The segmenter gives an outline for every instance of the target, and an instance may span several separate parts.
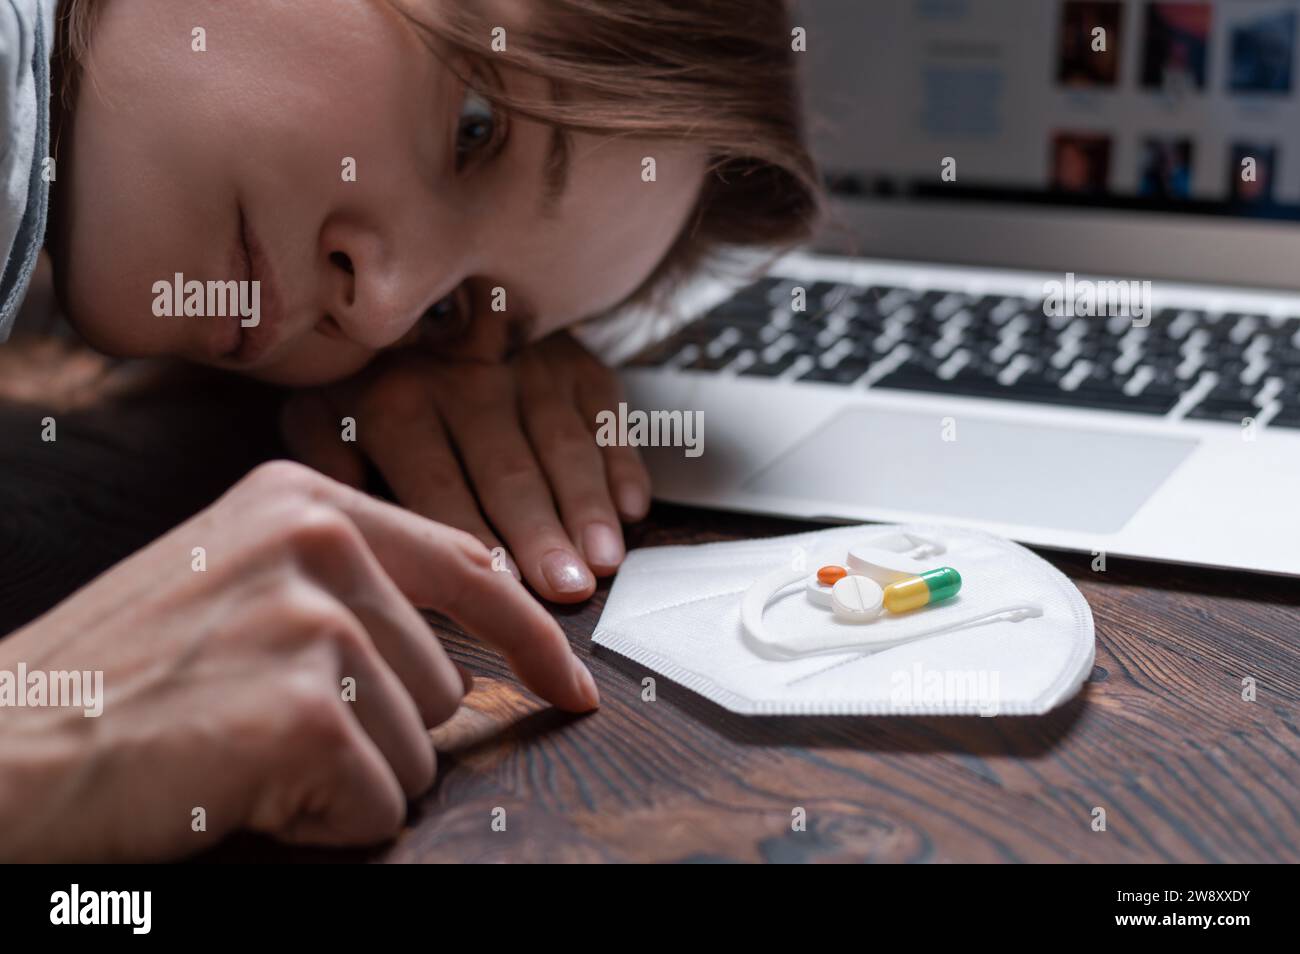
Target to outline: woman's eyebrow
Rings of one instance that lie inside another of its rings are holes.
[[[560,126],[552,126],[547,154],[543,164],[543,173],[544,185],[540,208],[541,215],[546,218],[553,217],[568,185],[571,152],[569,134]]]

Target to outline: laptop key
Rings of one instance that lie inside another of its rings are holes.
[[[769,278],[761,280],[743,288],[734,294],[723,304],[741,307],[752,306],[771,307],[770,297],[772,290],[782,283],[779,279]]]
[[[684,335],[679,333],[667,339],[644,350],[627,362],[628,367],[657,367],[662,366],[681,356],[688,348],[698,348],[700,343],[697,335]]]
[[[801,381],[812,381],[850,385],[858,381],[871,368],[871,362],[859,358],[848,357],[831,367],[817,366],[797,379]]]
[[[730,365],[739,355],[742,351],[746,350],[743,345],[735,344],[717,353],[704,353],[694,360],[681,365],[681,370],[700,371],[718,371]]]
[[[1283,405],[1280,411],[1273,417],[1268,426],[1273,427],[1300,428],[1300,402],[1293,395],[1289,403]]]
[[[772,309],[768,307],[762,308],[746,307],[740,308],[715,309],[702,318],[699,323],[705,327],[719,328],[733,326],[740,326],[756,328],[761,327],[771,322],[772,318]]]
[[[1187,415],[1188,419],[1221,421],[1239,424],[1249,418],[1253,419],[1259,415],[1260,409],[1249,401],[1207,398],[1189,411]]]
[[[1060,374],[1050,378],[1041,373],[1022,373],[1012,384],[1004,385],[984,374],[967,370],[960,371],[948,379],[906,366],[876,382],[874,388],[910,390],[978,397],[1160,415],[1167,414],[1177,401],[1177,394],[1167,389],[1151,388],[1136,395],[1125,394],[1122,388],[1099,386],[1094,382],[1076,385],[1072,391],[1062,387]]]
[[[769,377],[776,377],[789,370],[800,356],[797,352],[787,352],[772,360],[766,360],[762,357],[738,373],[744,376]]]

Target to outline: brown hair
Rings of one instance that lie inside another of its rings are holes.
[[[63,0],[57,7],[54,38],[52,52],[55,64],[54,79],[58,96],[55,106],[62,112],[69,112],[75,103],[77,87],[81,77],[81,65],[88,49],[95,16],[103,4],[103,0]]]
[[[547,79],[557,97],[539,103],[514,100],[468,76],[463,78],[505,108],[564,130],[673,139],[701,145],[709,155],[708,175],[687,224],[666,257],[633,298],[665,290],[686,273],[736,247],[757,246],[778,252],[809,238],[821,208],[820,178],[805,143],[792,33],[785,0],[536,0],[522,24],[509,24],[505,53],[491,51],[494,24],[478,3],[448,2],[432,17],[429,0],[389,0],[427,38],[436,53],[449,48],[472,62],[506,65]],[[94,18],[104,0],[63,0],[55,52],[61,81],[63,113],[71,110]]]

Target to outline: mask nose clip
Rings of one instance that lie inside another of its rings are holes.
[[[921,559],[944,555],[948,548],[940,541],[908,531],[896,531],[878,533],[862,540],[859,546],[888,551],[914,559]]]
[[[947,548],[942,542],[905,531],[885,531],[865,538],[850,548],[846,561],[849,571],[870,577],[883,586],[913,578],[938,567],[938,558],[947,552]]]
[[[914,548],[907,552],[908,556],[913,559],[922,560],[941,555],[946,552],[946,548],[939,542],[921,538],[915,538],[918,542]]]

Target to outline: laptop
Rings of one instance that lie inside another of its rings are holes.
[[[670,446],[644,448],[659,499],[683,504],[826,521],[938,522],[985,529],[1034,546],[1283,575],[1300,572],[1300,2],[1184,3],[1048,0],[909,0],[886,4],[815,0],[798,7],[795,21],[807,29],[806,78],[815,150],[832,190],[830,225],[811,248],[783,257],[751,285],[695,284],[680,302],[689,323],[634,358],[623,372],[630,409],[693,411],[702,425],[697,453]]]

